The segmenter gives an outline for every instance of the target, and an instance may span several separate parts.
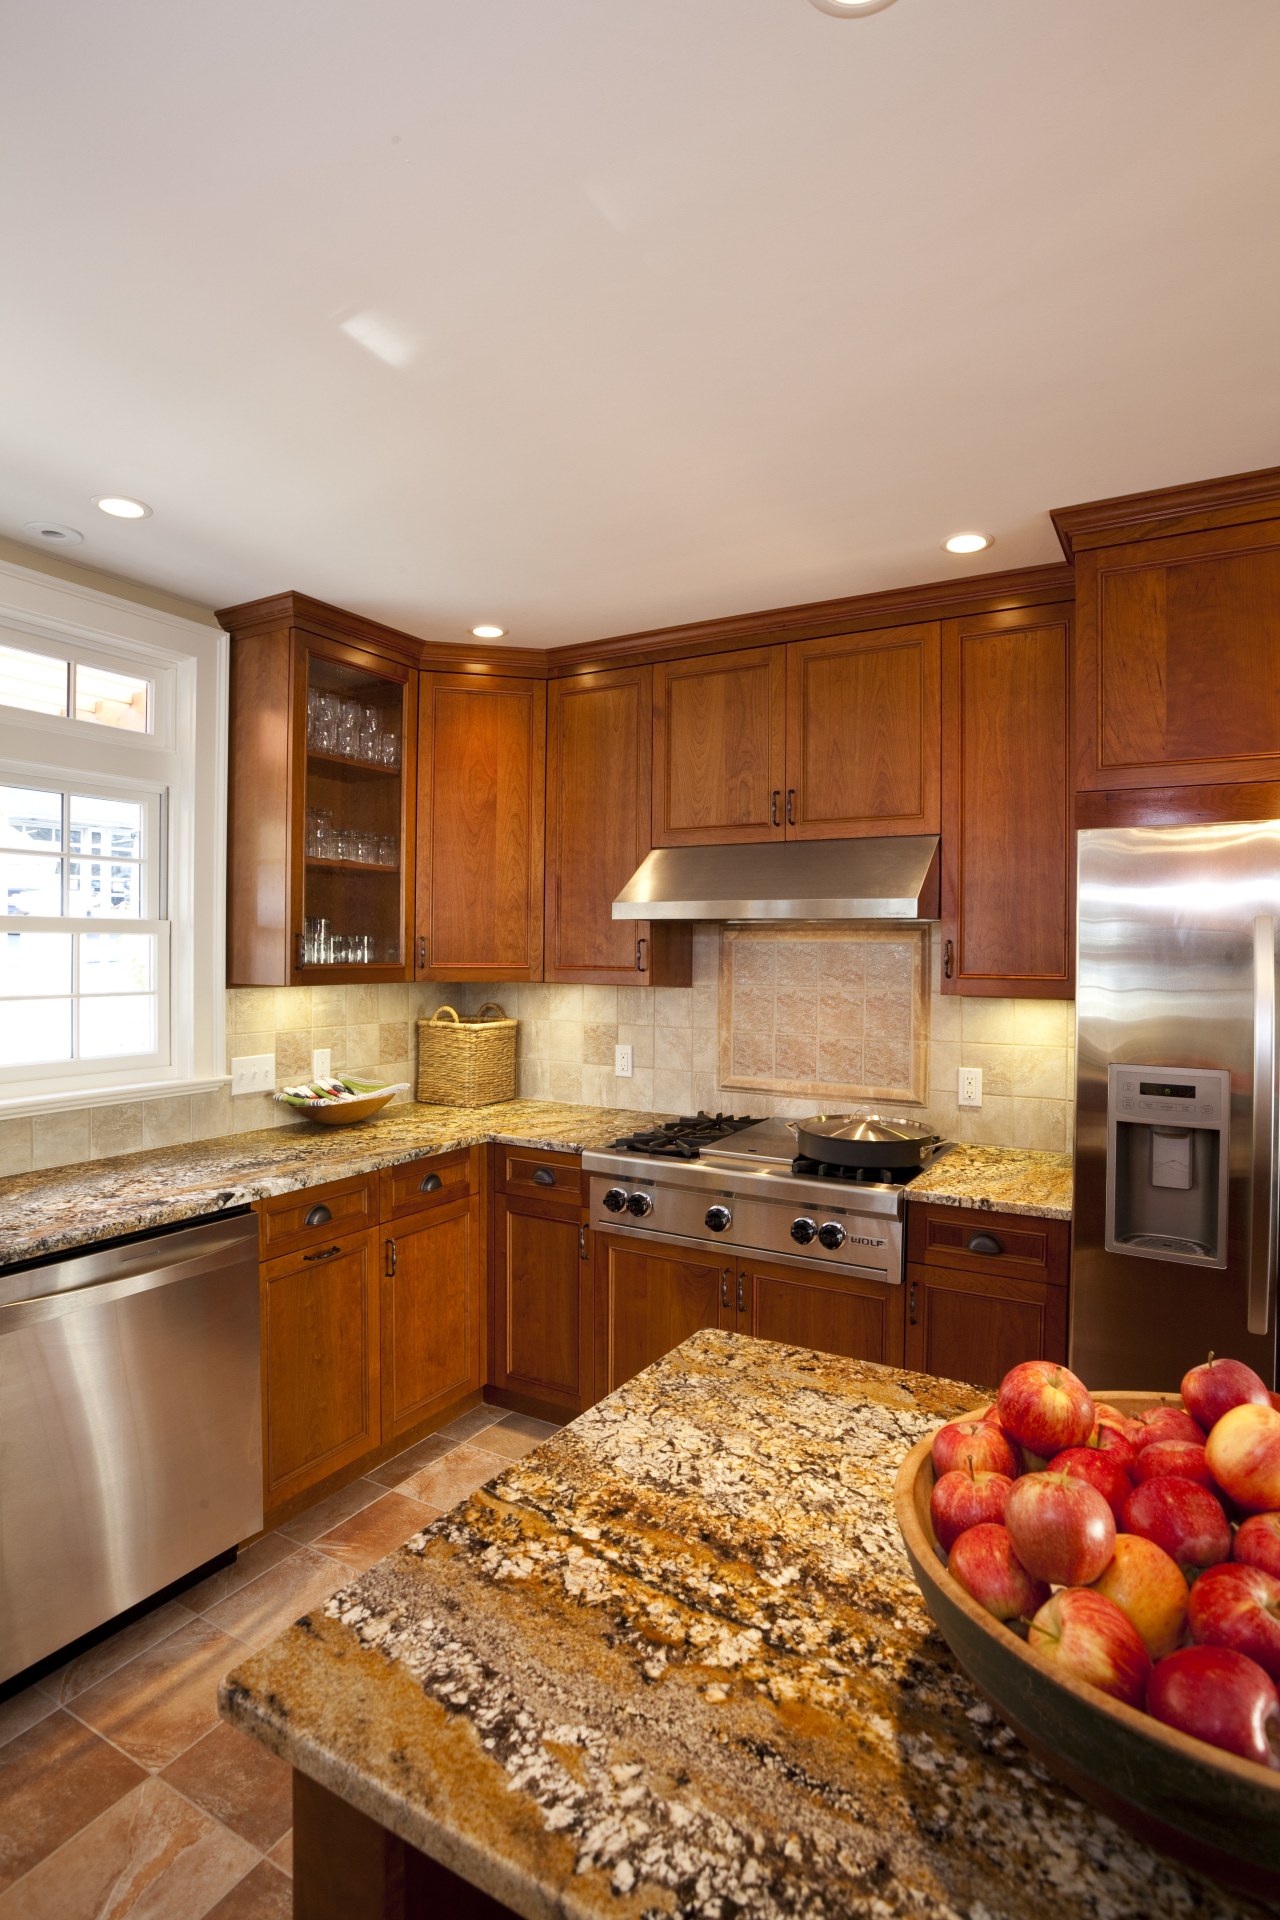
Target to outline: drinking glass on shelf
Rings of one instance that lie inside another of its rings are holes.
[[[382,733],[380,737],[380,761],[384,766],[393,767],[399,765],[399,738],[396,732],[388,730]]]
[[[316,691],[316,717],[314,739],[309,735],[309,742],[317,751],[331,753],[335,750],[337,738],[338,702],[337,697],[331,693]]]
[[[380,756],[381,729],[379,712],[375,707],[367,706],[362,709],[359,737],[359,757],[365,762],[376,763]]]
[[[317,688],[309,687],[307,695],[307,738],[309,746],[318,746],[319,742],[321,694]]]
[[[322,813],[321,856],[328,859],[340,858],[340,835],[331,813]]]
[[[397,864],[397,837],[392,834],[385,834],[378,837],[376,855],[377,863],[382,866],[393,867]]]
[[[344,860],[351,861],[359,860],[359,836],[354,828],[343,828],[339,835],[339,857]]]
[[[337,752],[348,759],[358,757],[361,716],[361,709],[355,701],[341,701],[339,705],[337,741]]]

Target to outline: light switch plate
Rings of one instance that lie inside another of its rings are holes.
[[[275,1091],[275,1059],[274,1052],[262,1055],[233,1058],[231,1064],[231,1092],[233,1097],[257,1093],[270,1093]]]
[[[958,1073],[957,1104],[962,1107],[980,1108],[983,1104],[982,1083],[983,1075],[981,1069],[960,1067]]]
[[[620,1077],[633,1077],[633,1047],[629,1044],[620,1044],[615,1046],[615,1076]]]
[[[313,1081],[328,1081],[331,1077],[331,1048],[317,1048],[312,1051],[311,1071]]]

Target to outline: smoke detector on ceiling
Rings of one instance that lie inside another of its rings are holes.
[[[828,15],[839,18],[855,18],[882,10],[893,3],[893,0],[810,0],[811,4]]]
[[[65,524],[36,520],[24,524],[24,531],[50,545],[74,546],[82,543],[83,535],[77,530]]]

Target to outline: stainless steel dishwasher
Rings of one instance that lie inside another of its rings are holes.
[[[0,1272],[0,1681],[6,1680],[233,1547],[262,1526],[260,1342],[256,1218],[244,1212]]]

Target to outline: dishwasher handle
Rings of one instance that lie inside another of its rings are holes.
[[[220,1244],[217,1248],[113,1278],[109,1277],[0,1305],[0,1337],[25,1327],[65,1317],[87,1306],[112,1302],[223,1272],[241,1263],[255,1265],[255,1256]],[[252,1250],[254,1241],[246,1240],[245,1246]]]

